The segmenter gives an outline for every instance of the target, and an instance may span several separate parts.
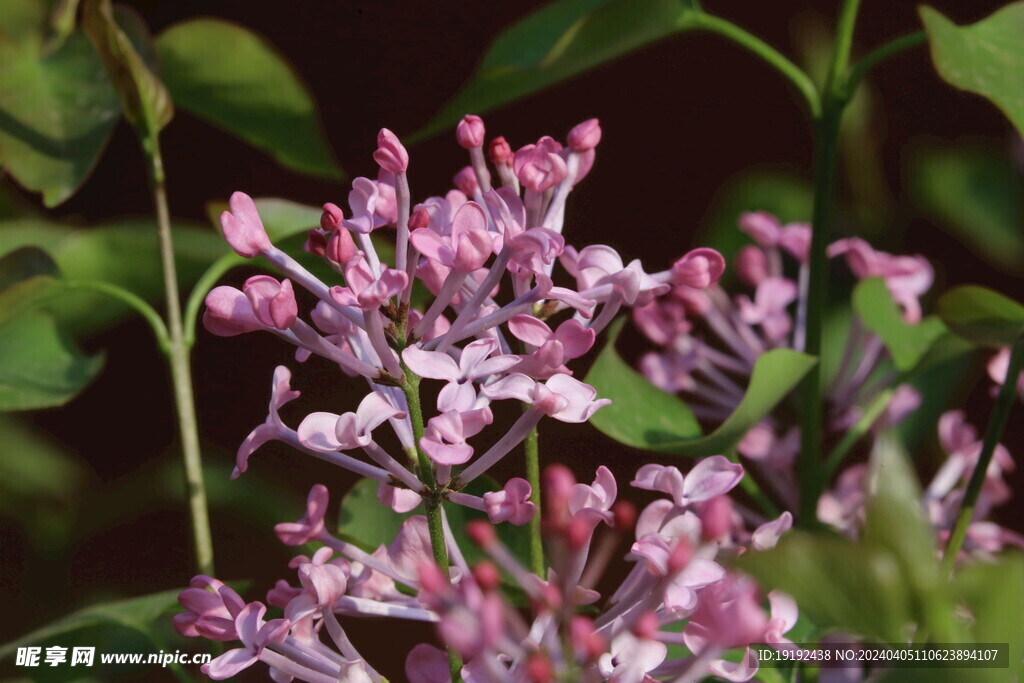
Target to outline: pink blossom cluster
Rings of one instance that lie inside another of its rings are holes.
[[[186,611],[174,617],[175,628],[183,635],[242,642],[202,668],[213,679],[228,678],[259,661],[268,666],[275,681],[380,681],[380,674],[359,653],[345,630],[352,617],[380,617],[434,623],[439,639],[463,658],[462,678],[466,683],[558,680],[631,682],[694,679],[710,674],[733,681],[747,681],[757,672],[758,660],[750,643],[766,643],[777,648],[796,647],[784,635],[797,623],[797,604],[776,590],[763,597],[754,583],[720,564],[747,551],[770,549],[793,522],[789,513],[768,521],[734,508],[727,495],[744,475],[742,467],[718,455],[699,461],[685,476],[678,468],[651,464],[639,468],[632,486],[660,494],[638,514],[633,504],[619,500],[616,480],[603,465],[591,484],[579,483],[564,465],[552,465],[544,472],[544,529],[552,564],[545,578],[529,572],[501,540],[494,526],[483,520],[470,523],[467,535],[486,552],[487,559],[470,567],[446,520],[444,534],[453,567],[447,577],[433,560],[425,517],[409,516],[392,542],[369,553],[332,535],[324,519],[329,503],[325,486],[312,487],[303,519],[275,527],[279,539],[289,547],[311,543],[320,546],[312,556],[298,555],[288,565],[297,571],[298,586],[281,579],[263,601],[246,602],[229,587],[210,577],[198,576],[179,598]],[[404,670],[412,683],[449,681],[449,659],[442,649],[424,642],[408,651]],[[634,565],[624,580],[604,596],[595,589],[625,534],[635,539],[625,558]],[[503,597],[501,582],[511,582],[527,599],[530,608],[524,613]],[[283,617],[265,620],[269,607],[282,609]],[[683,654],[670,655],[670,644]]]
[[[285,367],[276,370],[269,417],[250,434],[238,451],[236,474],[244,472],[255,449],[273,439],[381,482],[380,498],[399,511],[412,510],[423,495],[439,493],[446,500],[487,510],[492,520],[523,524],[531,517],[531,487],[516,479],[486,500],[459,492],[520,444],[543,417],[579,424],[609,402],[575,377],[567,364],[590,350],[597,336],[623,307],[641,306],[672,289],[703,290],[716,284],[725,262],[714,249],[694,249],[663,270],[649,274],[638,260],[628,261],[608,245],[570,246],[562,234],[567,196],[591,170],[602,129],[594,118],[571,129],[564,145],[547,136],[514,152],[502,137],[488,144],[493,176],[484,154],[484,125],[478,116],[466,116],[457,127],[457,141],[468,150],[471,164],[455,176],[457,189],[412,205],[408,179],[409,155],[396,136],[384,128],[373,156],[381,170],[376,180],[356,178],[348,197],[348,213],[334,204],[325,204],[320,227],[310,231],[306,247],[338,273],[342,284],[327,285],[271,243],[252,198],[236,191],[221,218],[224,237],[239,255],[264,257],[287,277],[253,276],[240,288],[217,286],[207,297],[203,322],[211,333],[227,336],[263,329],[297,346],[300,362],[313,353],[335,363],[344,374],[364,377],[369,390],[351,412],[313,412],[293,428],[281,421],[277,409],[297,397]],[[493,421],[492,402],[512,399],[528,406],[519,419],[481,454],[472,443]],[[425,378],[440,383],[434,406],[424,406],[423,435],[417,436],[407,390]],[[374,432],[388,422],[404,453],[388,453]],[[299,313],[295,289],[305,289],[318,300],[305,321]],[[423,307],[412,306],[414,287],[433,295]],[[394,265],[380,258],[385,241],[394,244]],[[417,462],[417,452],[425,453],[430,463]],[[573,286],[554,285],[554,276]]]
[[[742,213],[738,227],[755,241],[741,248],[735,259],[735,271],[745,292],[732,295],[717,283],[702,290],[678,287],[633,310],[633,322],[657,348],[640,358],[640,370],[654,384],[671,393],[682,393],[698,418],[715,424],[727,418],[740,402],[755,363],[763,352],[778,348],[804,350],[811,227],[802,223],[784,224],[766,211]],[[838,367],[825,395],[827,425],[835,432],[843,432],[859,421],[866,407],[898,378],[883,342],[854,315]],[[846,238],[833,243],[828,250],[829,257],[842,257],[855,278],[881,277],[908,324],[921,321],[920,297],[927,292],[933,281],[933,269],[922,256],[899,256],[876,250],[860,238]],[[757,478],[773,488],[773,493],[788,509],[797,509],[797,492],[794,465],[800,446],[799,426],[771,415],[750,430],[737,447]],[[899,385],[875,425],[876,429],[896,424],[917,408],[922,397],[908,384]]]

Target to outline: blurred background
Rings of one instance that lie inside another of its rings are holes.
[[[786,83],[757,59],[712,35],[685,32],[484,116],[489,138],[503,134],[515,148],[546,134],[561,138],[576,122],[598,116],[605,131],[594,170],[571,196],[566,227],[567,242],[606,243],[657,271],[690,247],[714,242],[730,257],[730,233],[740,210],[774,209],[790,220],[810,219],[811,120]],[[0,428],[0,594],[8,616],[0,625],[1,643],[97,600],[184,587],[193,573],[168,375],[145,323],[129,318],[82,342],[87,351],[104,353],[105,366],[97,381],[63,408],[3,416]],[[877,68],[848,116],[837,237],[858,233],[885,250],[926,255],[936,267],[936,289],[975,281],[1016,296],[1023,290],[1005,246],[979,245],[957,232],[957,209],[1021,218],[1020,145],[1002,114],[980,98],[954,91],[937,76],[923,47]],[[348,179],[378,170],[371,157],[381,126],[407,137],[424,126],[470,76],[490,42],[505,26],[543,3],[355,2],[315,0],[287,3],[144,0],[131,3],[155,34],[181,20],[207,14],[238,22],[265,36],[300,74],[319,104],[326,136]],[[220,578],[253,580],[249,598],[261,597],[275,579],[288,577],[289,551],[276,542],[271,526],[301,517],[306,491],[316,481],[329,485],[335,502],[352,482],[345,473],[271,443],[253,457],[248,474],[229,482],[237,444],[265,417],[273,366],[288,363],[305,398],[286,421],[316,409],[352,410],[363,385],[346,381],[325,363],[295,364],[291,350],[268,334],[219,339],[200,330],[192,362]],[[171,212],[177,217],[208,226],[206,202],[223,201],[235,190],[316,205],[331,201],[344,205],[348,183],[312,179],[285,169],[267,156],[180,110],[162,136]],[[80,191],[52,214],[85,227],[114,217],[152,214],[144,164],[134,133],[122,120],[99,164]],[[705,7],[758,34],[801,64],[820,64],[828,48],[835,1],[708,2]],[[594,428],[545,423],[541,429],[541,456],[555,452],[584,478],[601,462],[627,482],[639,464],[638,455],[601,436]],[[408,145],[413,201],[444,192],[467,159],[450,130]],[[920,27],[914,3],[865,2],[855,40],[860,52]],[[957,378],[975,424],[983,424],[990,404],[980,362]],[[402,668],[388,625],[369,623],[352,634],[367,655],[391,653],[393,676]],[[974,0],[936,0],[933,6],[960,24],[978,21],[1003,3]],[[939,202],[964,158],[987,168],[960,179],[975,195]],[[933,425],[920,445],[919,469],[933,472],[938,458]],[[1019,501],[996,511],[1000,522],[1022,531]],[[40,204],[4,178],[10,205]],[[1022,430],[1010,428],[1007,444],[1013,454],[1024,453]],[[154,668],[134,673],[124,666],[109,675],[159,680]],[[238,285],[254,271],[235,270],[224,281]],[[25,675],[9,661],[0,662],[0,674]],[[518,471],[510,457],[498,479]],[[1018,491],[1024,482],[1018,469],[1011,482]]]

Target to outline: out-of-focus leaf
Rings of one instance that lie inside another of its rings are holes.
[[[933,143],[919,145],[911,149],[908,169],[911,199],[926,215],[976,254],[1004,271],[1016,274],[1024,273],[1024,183],[1010,161],[1007,154],[980,144],[941,145]]]
[[[794,530],[785,534],[773,550],[747,553],[738,560],[739,567],[756,578],[765,590],[780,589],[795,598],[800,607],[818,626],[840,628],[845,631],[876,638],[885,642],[901,642],[904,636],[904,628],[912,620],[907,586],[898,562],[890,553],[878,548],[862,544],[855,544],[843,538],[812,534]]]
[[[946,293],[939,299],[937,307],[939,315],[948,327],[957,334],[981,346],[1006,346],[1011,344],[1024,333],[1024,306],[1005,296],[987,288],[975,285],[967,285],[954,288]]]
[[[585,381],[595,387],[599,397],[612,399],[612,403],[596,412],[588,422],[616,441],[639,448],[649,449],[663,443],[672,443],[701,437],[701,429],[691,410],[681,399],[658,388],[632,368],[619,356],[614,347],[624,322],[620,320],[612,325],[608,332],[604,348],[592,366]]]
[[[45,50],[49,53],[59,48],[74,31],[76,22],[79,0],[57,0],[53,3],[53,7],[50,18],[51,35],[48,37]]]
[[[420,139],[444,129],[468,113],[481,114],[544,89],[572,76],[638,49],[679,31],[695,28],[700,9],[694,0],[558,0],[528,15],[511,26],[495,39],[471,79],[459,92],[413,139]]]
[[[17,249],[0,257],[0,291],[4,290],[18,282],[38,276],[58,277],[60,273],[58,265],[48,253],[40,248],[32,246],[25,246]]]
[[[49,4],[43,0],[6,0],[0,16],[0,120],[0,165],[28,190],[42,193],[44,203],[51,207],[62,203],[76,191],[94,167],[119,117],[118,98],[101,61],[85,36],[77,33],[70,35],[53,53],[46,53],[44,45],[49,25]]]
[[[380,503],[376,497],[377,482],[370,479],[362,479],[344,496],[341,503],[338,530],[339,534],[371,552],[381,545],[389,545],[394,539],[405,519],[411,516],[424,514],[422,505],[410,512],[400,515]],[[483,552],[465,535],[465,525],[475,519],[488,519],[485,512],[454,504],[445,504],[445,510],[454,538],[470,563],[483,559]],[[525,561],[529,554],[529,537],[527,527],[503,523],[497,527],[500,539],[516,556]],[[496,482],[488,477],[480,477],[472,482],[462,492],[478,496],[501,488]]]
[[[729,259],[733,259],[742,246],[753,243],[751,239],[738,228],[738,219],[744,211],[766,211],[776,216],[785,223],[810,221],[813,207],[813,192],[809,181],[789,168],[756,168],[742,172],[731,178],[716,192],[702,221],[695,243],[716,248]],[[732,270],[727,268],[726,275]]]
[[[959,405],[957,398],[964,397],[970,385],[966,381],[972,362],[974,347],[962,338],[948,332],[937,340],[915,370],[909,383],[916,389],[921,397],[921,405],[894,428],[908,452],[918,452],[927,437],[934,436],[940,415],[954,405]]]
[[[925,624],[931,636],[939,642],[955,641],[952,622],[953,604],[947,583],[935,556],[936,538],[931,525],[925,520],[921,502],[921,494],[916,475],[910,465],[908,457],[892,434],[882,434],[875,442],[869,465],[869,498],[867,502],[863,538],[864,543],[889,551],[900,565],[909,589],[908,596],[917,623]]]
[[[756,362],[749,385],[743,398],[732,414],[712,433],[702,437],[688,437],[693,418],[684,405],[648,382],[634,371],[616,354],[613,333],[585,380],[598,391],[598,396],[611,399],[613,404],[595,413],[590,422],[608,436],[628,446],[644,450],[690,456],[702,456],[722,453],[733,446],[789,393],[816,363],[815,358],[787,349],[773,349],[761,355]],[[623,408],[602,420],[599,416],[617,403]],[[640,419],[639,425],[624,426],[619,420]],[[660,410],[666,414],[654,414]]]
[[[973,620],[971,627],[971,641],[980,643],[989,642],[1009,643],[1009,670],[995,670],[996,675],[985,680],[1024,680],[1024,620],[1020,619],[1024,611],[1024,558],[1019,551],[1005,552],[997,562],[993,564],[978,562],[959,570],[953,586],[965,601]]]
[[[128,36],[115,19],[113,7],[110,0],[85,0],[82,16],[83,27],[103,61],[121,100],[123,113],[144,139],[151,140],[170,122],[174,112],[172,101],[166,88],[144,61]]]
[[[216,18],[196,18],[175,24],[160,34],[156,41],[157,52],[164,69],[164,80],[178,106],[270,154],[284,166],[313,176],[336,179],[342,175],[323,132],[316,104],[307,89],[289,65],[266,40],[241,26]]]
[[[53,256],[65,277],[72,280],[96,280],[111,283],[133,292],[150,302],[162,301],[163,295],[162,268],[155,226],[147,219],[126,219],[85,229],[36,219],[18,219],[0,222],[0,255],[22,246],[45,247]],[[100,293],[77,291],[49,302],[48,309],[53,311],[70,332],[81,334],[93,333],[124,317],[130,309],[124,304]],[[175,222],[172,229],[179,282],[184,287],[190,287],[211,263],[228,251],[228,247],[212,230],[186,222]]]
[[[977,23],[967,26],[958,26],[934,9],[922,5],[920,12],[928,36],[933,63],[941,77],[954,87],[980,95],[999,107],[1015,126],[1024,135],[1024,100],[1020,97],[1024,89],[1024,42],[1020,39],[1024,28],[1024,2],[1015,2],[1004,7]]]
[[[88,357],[75,347],[72,341],[59,330],[53,316],[36,311],[19,315],[0,327],[0,411],[25,410],[59,406],[71,399],[93,379],[99,371],[103,362],[100,356]]]
[[[866,328],[878,336],[892,355],[893,361],[898,370],[905,371],[913,369],[933,345],[947,330],[940,320],[932,315],[915,324],[906,323],[883,279],[879,278],[868,278],[858,283],[853,292],[853,306]]]

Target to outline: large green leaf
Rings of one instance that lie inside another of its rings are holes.
[[[1005,296],[987,288],[975,285],[967,285],[954,288],[940,298],[937,306],[939,315],[949,328],[959,335],[979,345],[986,346],[1006,346],[1015,342],[1024,332],[1024,306]]]
[[[163,301],[163,276],[155,225],[148,219],[125,219],[89,228],[81,228],[29,218],[0,221],[0,255],[24,246],[46,247],[67,279],[101,281],[120,286],[151,302]],[[85,334],[95,332],[124,317],[130,309],[124,304],[105,295],[77,290],[47,304],[69,331]],[[179,283],[185,288],[193,284],[211,263],[229,250],[217,234],[205,227],[185,222],[174,222],[173,234]]]
[[[0,660],[7,658],[19,647],[31,644],[44,643],[52,639],[77,630],[104,625],[116,625],[135,630],[148,635],[152,633],[154,623],[177,606],[177,599],[180,589],[175,589],[142,596],[103,603],[82,609],[0,647]]]
[[[284,166],[318,177],[339,178],[341,173],[324,135],[316,105],[310,93],[289,65],[266,40],[241,26],[216,18],[196,18],[175,24],[159,35],[156,41],[157,51],[164,70],[164,81],[179,107],[269,153]]]
[[[910,197],[925,214],[977,255],[1005,271],[1016,274],[1024,273],[1024,183],[1005,150],[997,150],[981,144],[929,144],[916,145],[909,154]]]
[[[954,87],[983,96],[1002,110],[1020,132],[1024,134],[1024,98],[1020,97],[1024,89],[1024,42],[1020,39],[1024,31],[1024,2],[1016,2],[1002,8],[981,21],[969,26],[958,26],[934,9],[924,6],[919,9],[930,43],[932,59],[939,74]]]
[[[75,347],[69,338],[59,330],[55,319],[46,313],[34,311],[20,314],[0,326],[0,411],[37,409],[62,405],[73,397],[93,379],[102,366],[102,357],[88,357]]]
[[[898,562],[891,553],[876,547],[853,543],[846,539],[793,530],[785,534],[774,549],[764,552],[747,553],[737,561],[740,568],[757,578],[765,590],[780,589],[796,599],[802,613],[806,612],[817,626],[836,628],[888,642],[903,641],[905,627],[912,619],[907,586]]]
[[[1005,669],[989,672],[997,674],[985,680],[1024,680],[1024,621],[1021,617],[1024,612],[1024,558],[1019,551],[1004,553],[997,563],[975,563],[959,571],[954,582],[954,587],[965,601],[973,619],[971,626],[971,641],[981,643],[1009,643],[1009,678]]]
[[[762,354],[757,360],[745,395],[732,414],[709,435],[698,437],[693,416],[683,403],[659,389],[639,375],[618,356],[614,344],[621,323],[609,332],[609,338],[586,379],[597,391],[600,397],[612,399],[613,404],[595,413],[590,422],[606,435],[628,446],[650,451],[691,456],[702,456],[722,453],[733,446],[792,390],[816,363],[815,358],[787,349],[775,349]]]
[[[878,336],[892,355],[893,361],[898,370],[905,371],[914,368],[932,346],[947,331],[940,320],[933,316],[928,317],[915,324],[906,323],[883,279],[879,278],[869,278],[859,282],[853,293],[853,306],[866,328]]]
[[[476,72],[458,94],[412,139],[419,139],[443,130],[468,113],[481,114],[547,87],[679,31],[694,27],[699,13],[696,2],[675,0],[558,0],[524,17],[498,36],[489,48]]]
[[[46,206],[56,206],[71,196],[90,173],[106,144],[120,113],[118,98],[101,61],[86,37],[79,33],[73,34],[51,54],[43,48],[49,22],[49,4],[43,0],[6,0],[0,16],[0,116],[0,165],[28,190],[42,193]]]

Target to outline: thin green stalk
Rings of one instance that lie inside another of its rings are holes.
[[[897,38],[877,48],[866,55],[850,69],[846,85],[847,95],[852,96],[855,92],[858,85],[872,68],[892,57],[926,43],[928,35],[923,31],[918,31]]]
[[[773,519],[778,517],[781,513],[778,507],[759,486],[758,483],[748,473],[740,479],[739,486],[758,506],[764,514]],[[727,456],[732,462],[739,463],[739,456],[734,448],[727,453]]]
[[[545,577],[545,568],[544,551],[541,530],[541,500],[538,432],[536,426],[528,435],[524,443],[525,449],[525,462],[527,479],[531,487],[531,493],[530,500],[536,507],[535,513],[528,526],[530,537],[530,557],[531,571],[541,577]],[[530,407],[524,404],[524,411]]]
[[[860,419],[847,431],[826,460],[822,474],[824,482],[828,482],[844,459],[856,444],[867,432],[888,406],[900,381],[896,381],[893,385],[880,392],[868,405]]]
[[[793,84],[802,95],[812,116],[817,117],[820,112],[820,102],[818,93],[811,78],[799,67],[782,54],[759,38],[727,20],[700,11],[693,19],[696,28],[710,31],[726,38],[754,54],[771,66]]]
[[[235,266],[245,263],[246,259],[234,253],[226,253],[211,264],[195,284],[188,299],[183,319],[184,329],[184,337],[186,348],[190,349],[194,346],[196,335],[196,327],[200,308],[203,304],[207,293],[212,289],[214,284],[227,272]]]
[[[197,566],[200,573],[214,575],[213,549],[204,482],[188,351],[184,338],[170,220],[162,161],[158,139],[155,133],[150,144],[144,144],[150,166],[167,306],[168,349],[166,353],[169,363],[183,452],[186,484]]]
[[[839,129],[846,103],[844,80],[848,65],[859,0],[844,0],[840,13],[833,56],[822,96],[821,111],[816,127],[816,145],[814,199],[808,285],[805,352],[820,359],[825,306],[828,294],[828,260],[826,252],[832,220],[837,168]],[[818,499],[824,486],[821,463],[823,431],[823,408],[821,400],[822,368],[821,363],[801,382],[801,448],[797,468],[800,495],[799,520],[802,525],[814,524]]]
[[[424,501],[433,557],[445,577],[449,577],[450,565],[444,531],[444,525],[441,507],[443,503],[433,470],[430,458],[419,445],[424,434],[424,426],[419,388],[421,379],[407,367],[403,363],[402,368],[405,375],[403,390],[406,396],[415,445],[410,455],[416,464],[420,479],[430,491]],[[452,682],[461,681],[462,660],[458,653],[448,647],[448,660]]]
[[[984,434],[983,445],[963,498],[953,531],[943,557],[943,569],[947,574],[951,574],[966,536],[967,530],[972,520],[975,507],[996,447],[1001,439],[1016,398],[1017,383],[1024,363],[1024,336],[1020,336],[1013,345],[1006,377],[1001,387]]]
[[[69,289],[89,290],[103,293],[119,300],[135,309],[146,321],[151,328],[161,351],[166,354],[169,350],[169,335],[165,323],[156,310],[143,299],[132,292],[116,285],[107,282],[79,280],[62,280],[60,292]]]

